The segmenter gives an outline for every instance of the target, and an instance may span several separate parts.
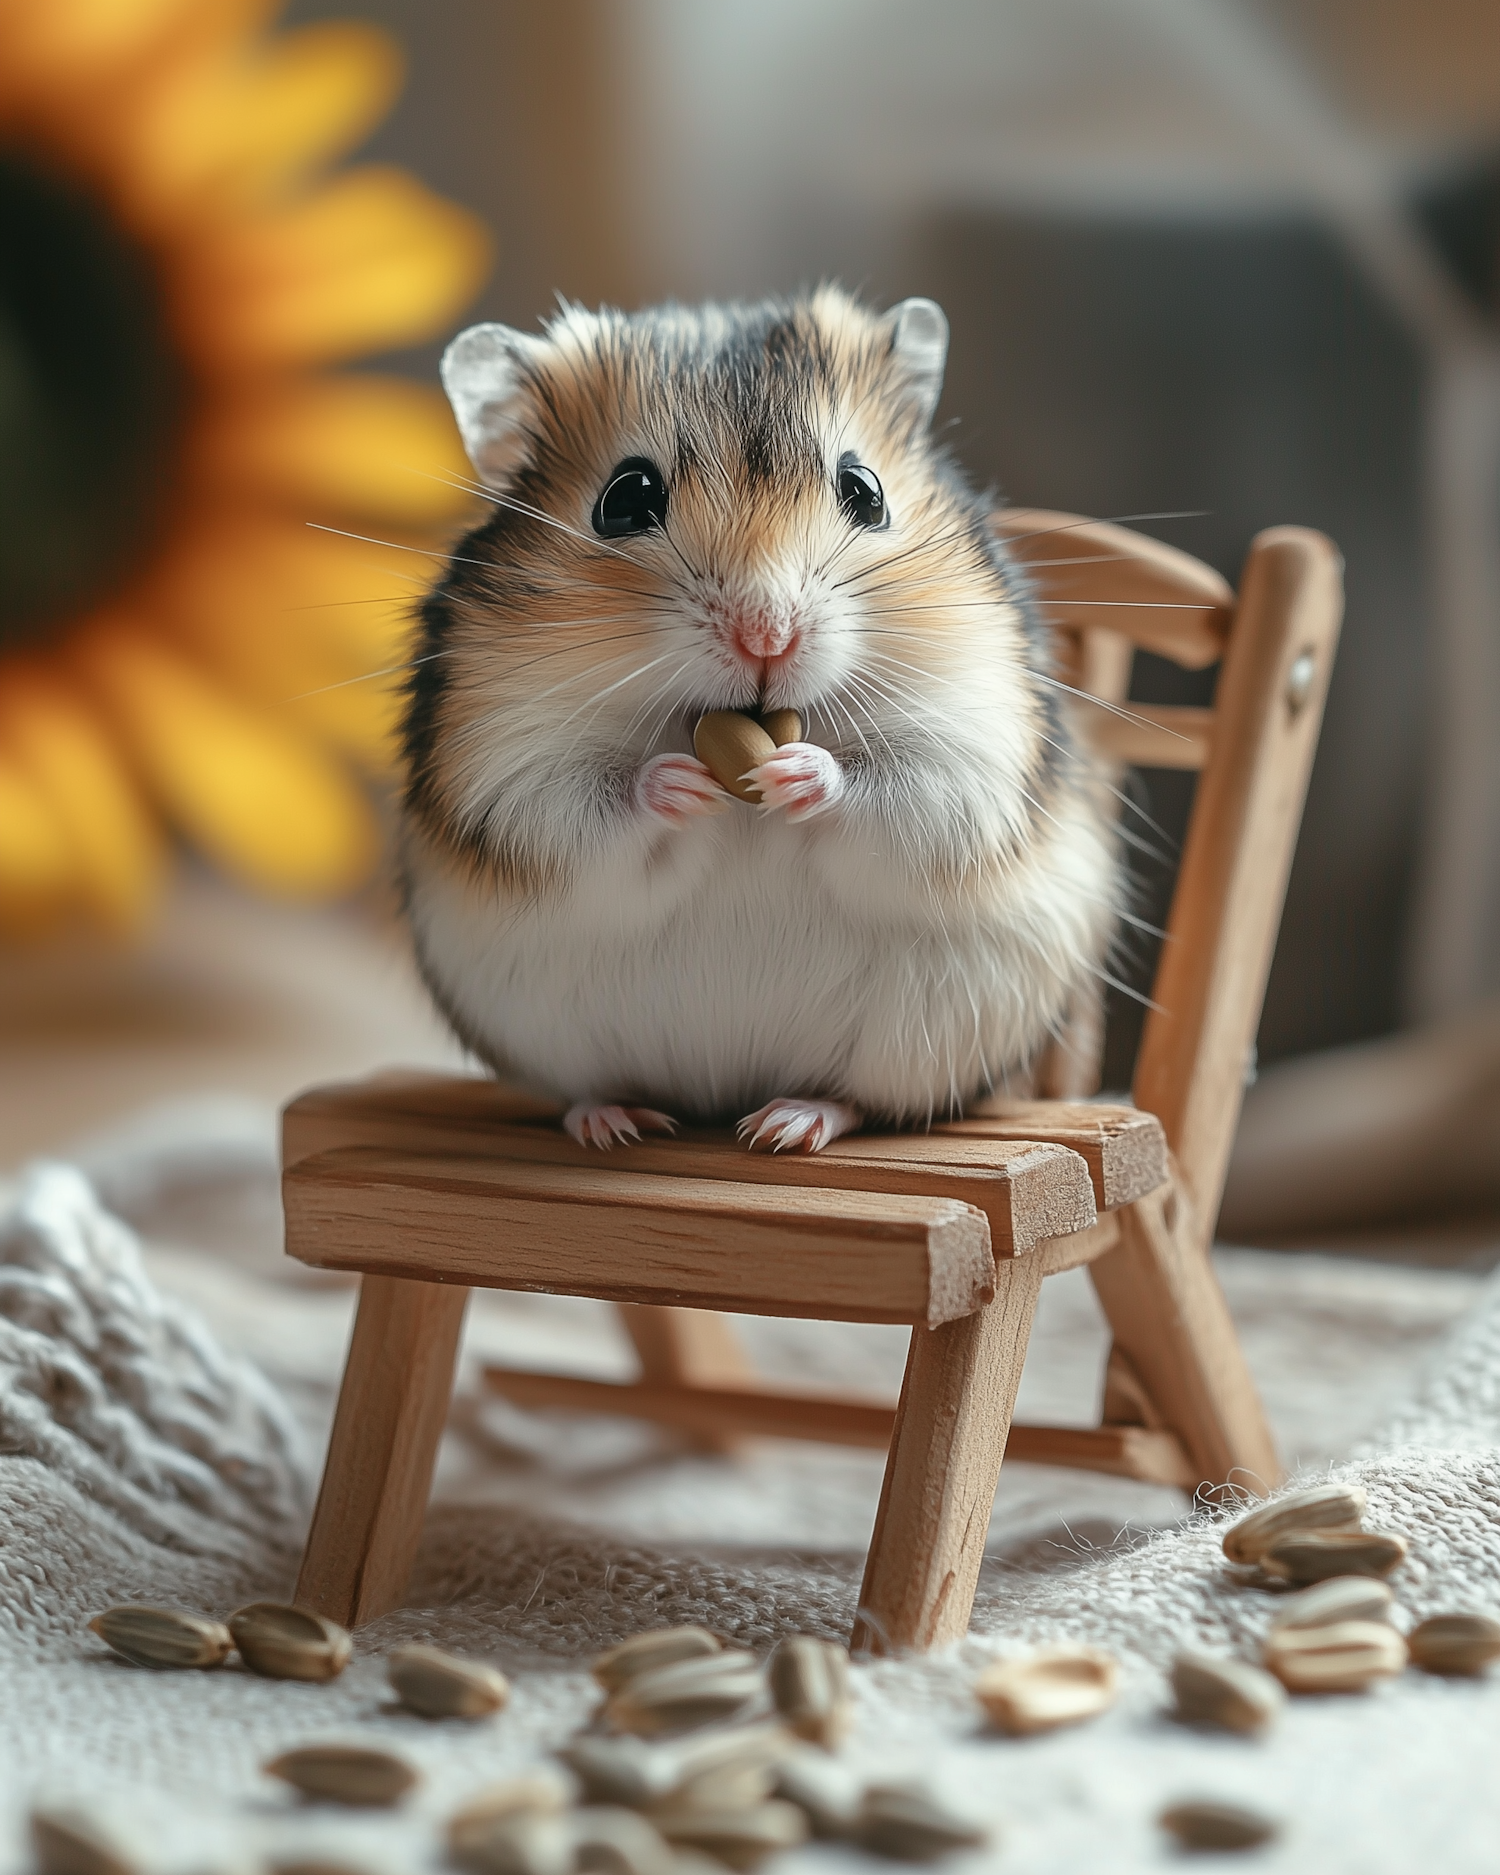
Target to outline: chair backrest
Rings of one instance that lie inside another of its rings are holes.
[[[1342,616],[1342,561],[1333,543],[1314,531],[1286,526],[1265,531],[1252,542],[1237,595],[1214,569],[1175,549],[1118,525],[1043,510],[1005,509],[995,517],[995,529],[1026,567],[1059,638],[1064,679],[1098,703],[1081,705],[1085,734],[1106,764],[1200,770],[1133,1081],[1135,1103],[1160,1118],[1204,1242],[1212,1235],[1259,1020]],[[1096,1091],[1103,1040],[1102,992],[1073,1016],[1068,1033],[1042,1066],[1040,1091],[1063,1098]],[[1193,670],[1221,665],[1212,709],[1127,704],[1133,655],[1140,647]]]

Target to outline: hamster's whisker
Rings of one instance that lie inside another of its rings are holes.
[[[1041,672],[1032,672],[1038,681],[1052,688],[1091,703],[1097,707],[1136,725],[1160,729],[1164,726],[1129,710],[1125,707],[1065,683],[1060,679]],[[1188,742],[1192,739],[1180,732],[1167,730],[1167,734],[1176,739]]]
[[[346,687],[403,673],[443,656],[450,655],[454,647],[445,647],[389,667],[363,673],[359,675],[334,682],[284,698],[284,704],[290,704],[332,692]]]
[[[1046,537],[1053,534],[1071,531],[1083,526],[1101,524],[1116,525],[1140,522],[1183,519],[1206,518],[1213,512],[1208,510],[1181,510],[1144,512],[1111,516],[1079,516],[1058,524],[1021,533],[1000,536],[1002,544],[1007,544]]]
[[[484,497],[495,505],[518,513],[551,527],[596,551],[621,559],[643,571],[648,570],[645,564],[619,548],[610,546],[600,539],[592,538],[534,506],[511,497],[491,493]]]
[[[917,543],[900,552],[891,554],[843,580],[834,583],[835,590],[853,586],[857,580],[870,578],[883,574],[902,562],[921,555],[938,553],[959,539],[972,539],[972,524],[966,516],[950,528],[936,535],[930,540]],[[856,596],[869,596],[870,591],[888,590],[889,586],[868,589],[856,589]]]
[[[418,554],[424,557],[451,563],[471,564],[487,568],[492,567],[492,562],[474,557],[457,555],[437,550],[430,550],[402,543],[396,543],[313,521],[307,521],[303,524],[309,528],[357,541],[393,550]]]

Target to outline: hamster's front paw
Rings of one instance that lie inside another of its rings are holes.
[[[858,1110],[842,1102],[780,1097],[743,1119],[737,1125],[737,1135],[752,1151],[773,1152],[793,1151],[807,1153],[817,1152],[837,1138],[859,1128],[863,1117]]]
[[[759,789],[764,808],[785,811],[788,821],[799,822],[821,813],[839,801],[845,792],[844,776],[835,757],[828,750],[805,741],[785,744],[746,777]]]
[[[610,1149],[616,1144],[639,1140],[641,1132],[674,1133],[679,1125],[672,1117],[652,1109],[603,1104],[591,1105],[580,1103],[570,1108],[562,1121],[566,1131],[581,1145]]]
[[[681,754],[663,754],[653,758],[640,769],[635,781],[635,801],[642,811],[670,825],[679,825],[690,819],[723,811],[730,798],[705,765],[692,756]]]

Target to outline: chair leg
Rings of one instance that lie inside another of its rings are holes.
[[[1167,1428],[1176,1434],[1203,1481],[1218,1485],[1233,1481],[1262,1494],[1271,1490],[1283,1476],[1273,1440],[1219,1283],[1183,1196],[1173,1184],[1121,1210],[1120,1244],[1088,1267],[1115,1340]]]
[[[853,1651],[875,1653],[930,1649],[962,1637],[967,1631],[1002,1460],[1040,1284],[1040,1259],[1025,1258],[999,1265],[996,1298],[982,1311],[935,1329],[914,1329],[851,1645]]]
[[[643,1380],[654,1385],[684,1388],[699,1386],[724,1387],[752,1379],[754,1371],[729,1321],[717,1312],[662,1305],[617,1304],[618,1315],[635,1348]],[[742,1450],[747,1441],[735,1433],[706,1433],[690,1434],[690,1443],[702,1450],[727,1455]]]
[[[405,1593],[426,1510],[437,1449],[449,1410],[461,1328],[469,1293],[467,1287],[365,1275],[321,1485],[298,1580],[296,1600],[346,1626],[356,1627],[399,1605]]]

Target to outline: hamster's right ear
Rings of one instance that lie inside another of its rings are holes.
[[[910,397],[920,410],[922,423],[930,422],[939,401],[948,350],[949,328],[946,316],[938,303],[926,298],[909,298],[894,307],[886,317],[890,327],[892,356],[904,372]]]
[[[439,372],[468,456],[480,479],[489,486],[500,486],[524,464],[527,440],[524,421],[529,389],[529,367],[543,347],[543,341],[499,324],[479,324],[464,331],[446,348]]]

